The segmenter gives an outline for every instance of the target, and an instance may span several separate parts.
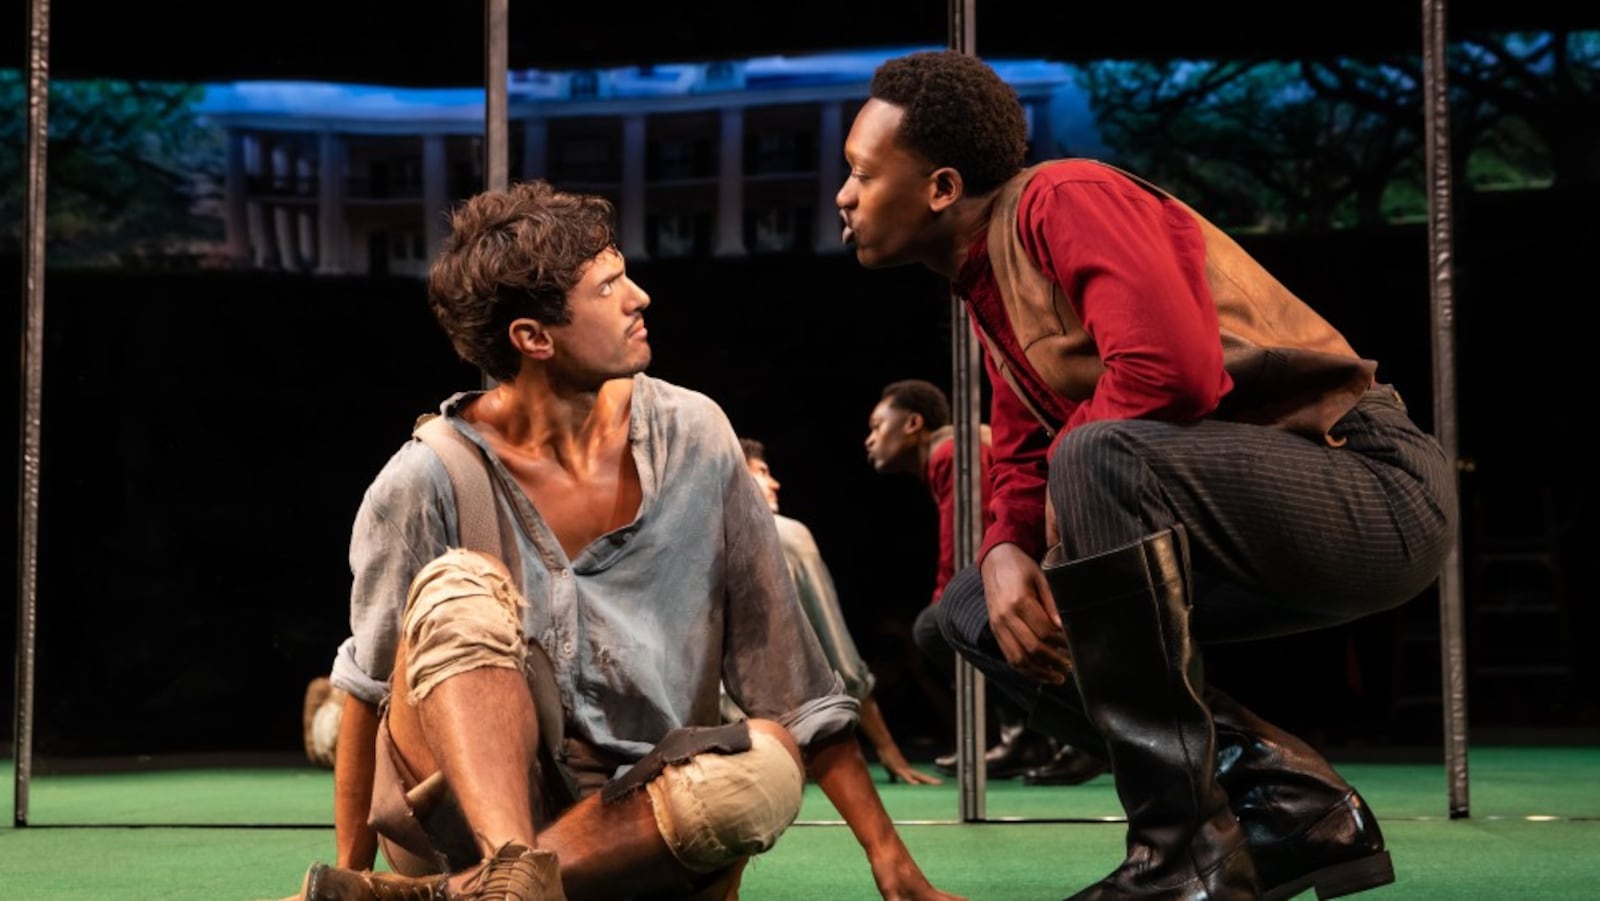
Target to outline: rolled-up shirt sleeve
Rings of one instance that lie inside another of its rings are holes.
[[[331,670],[330,682],[366,703],[377,706],[388,693],[388,683],[374,678],[366,673],[356,661],[356,639],[352,636],[346,638],[337,650]]]
[[[350,600],[351,634],[339,645],[329,681],[365,702],[377,705],[385,697],[399,639],[401,621],[411,581],[422,566],[444,552],[454,528],[453,492],[442,463],[427,446],[412,440],[395,453],[365,493],[354,522],[349,552],[352,581]]]

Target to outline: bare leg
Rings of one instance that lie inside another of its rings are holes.
[[[657,829],[648,792],[637,791],[611,804],[603,804],[597,794],[584,799],[540,834],[538,846],[555,852],[560,860],[563,885],[570,901],[611,898],[691,888],[696,876],[680,866]]]
[[[745,867],[749,861],[748,857],[722,872],[717,880],[709,884],[703,889],[678,901],[736,901],[739,897],[739,889]]]
[[[681,866],[660,834],[648,792],[640,791],[607,805],[596,795],[588,797],[536,835],[529,803],[529,778],[539,743],[536,713],[522,672],[497,666],[474,669],[438,682],[425,698],[413,705],[405,679],[405,648],[397,656],[389,725],[394,744],[413,772],[420,775],[442,770],[485,858],[510,841],[555,852],[560,862],[562,883],[570,901],[667,892],[709,898],[736,897],[742,863],[711,882]],[[750,726],[777,736],[799,764],[800,753],[788,731],[774,723],[756,720]],[[475,868],[450,876],[453,887],[468,882],[477,872]]]
[[[523,674],[518,670],[500,667],[480,667],[441,681],[420,701],[413,705],[404,679],[405,649],[397,655],[395,695],[389,709],[389,725],[395,745],[415,773],[428,774],[442,769],[485,857],[510,840],[535,847],[533,817],[529,805],[529,778],[539,741],[536,716]]]
[[[678,862],[659,832],[648,792],[638,791],[612,804],[603,804],[597,795],[584,799],[539,835],[539,847],[555,851],[561,862],[563,884],[570,901],[614,898],[620,895],[671,893],[704,900],[736,898],[745,861],[740,862],[710,884],[703,884],[707,876],[689,871]],[[749,727],[778,737],[800,766],[800,752],[789,733],[776,723],[752,719]]]

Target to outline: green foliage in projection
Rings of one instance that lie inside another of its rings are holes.
[[[223,154],[220,134],[198,122],[191,106],[205,91],[201,85],[96,80],[51,83],[46,109],[49,135],[46,163],[46,243],[50,264],[142,266],[192,263],[199,248],[220,238],[219,204]],[[7,252],[16,252],[21,241],[26,180],[27,83],[23,72],[0,70],[0,224],[0,241]]]
[[[1117,160],[1206,209],[1223,226],[1240,230],[1345,228],[1417,220],[1426,216],[1426,147],[1422,60],[1413,56],[1371,60],[1344,58],[1298,60],[1098,62],[1084,66],[1080,77],[1101,135]],[[1480,190],[1600,185],[1600,32],[1484,35],[1456,42],[1447,53],[1452,160],[1459,187]]]

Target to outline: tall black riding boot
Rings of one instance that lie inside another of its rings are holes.
[[[1126,547],[1070,563],[1045,563],[1044,573],[1066,628],[1078,686],[1087,714],[1105,739],[1117,789],[1128,820],[1127,859],[1104,879],[1073,896],[1069,901],[1106,901],[1135,898],[1167,901],[1253,899],[1259,896],[1254,866],[1242,831],[1216,778],[1215,740],[1211,715],[1201,695],[1201,661],[1189,631],[1190,591],[1186,537],[1180,524]]]
[[[1204,695],[1214,721],[1218,778],[1245,833],[1265,901],[1284,901],[1314,888],[1321,899],[1331,899],[1386,885],[1394,880],[1393,865],[1377,820],[1358,791],[1348,784],[1323,757],[1303,741],[1257,716],[1224,692],[1208,684]],[[1053,691],[1042,696],[1033,716],[1049,731],[1072,736],[1099,759],[1109,754],[1087,721],[1080,698]]]
[[[1218,777],[1247,836],[1265,901],[1283,901],[1315,887],[1319,899],[1332,899],[1394,882],[1392,861],[1377,823],[1360,794],[1341,777],[1324,758],[1302,740],[1265,721],[1222,692],[1208,688],[1206,698],[1212,713],[1219,747]]]

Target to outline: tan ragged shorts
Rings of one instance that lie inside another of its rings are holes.
[[[756,729],[751,729],[751,749],[735,754],[702,753],[681,764],[668,764],[646,787],[651,799],[658,830],[680,863],[693,872],[710,873],[770,849],[779,837],[797,818],[801,804],[804,775],[792,756],[775,737]]]

